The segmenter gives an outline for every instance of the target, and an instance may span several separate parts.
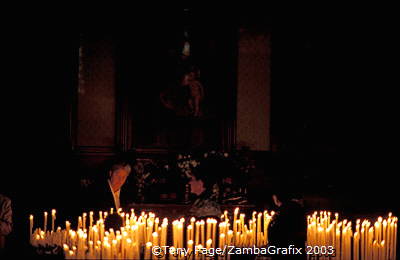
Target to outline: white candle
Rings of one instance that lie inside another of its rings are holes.
[[[206,229],[206,240],[210,239],[211,237],[211,219],[208,218],[206,221],[207,224]]]
[[[43,227],[44,231],[45,233],[47,229],[47,217],[48,213],[46,212],[44,212],[44,229]]]
[[[55,221],[56,217],[56,211],[54,208],[52,211],[52,227],[51,231],[54,232]]]
[[[151,242],[147,242],[146,245],[144,257],[144,259],[151,259],[152,253],[152,244]]]
[[[200,235],[200,221],[196,221],[195,226],[196,226],[195,241],[195,245],[196,247],[199,243]]]
[[[83,230],[87,229],[86,228],[86,221],[87,213],[83,213]]]
[[[216,246],[216,234],[217,230],[216,228],[217,220],[214,219],[213,218],[211,223],[212,225],[212,232],[211,230],[212,236],[211,235],[212,242],[212,248],[215,248]]]
[[[93,213],[94,215],[93,211],[90,211],[90,227],[92,227],[93,223]]]
[[[78,230],[82,228],[82,218],[80,215],[78,218],[78,227],[77,228]]]
[[[33,215],[30,215],[29,220],[30,218],[30,238],[32,236],[33,224]]]

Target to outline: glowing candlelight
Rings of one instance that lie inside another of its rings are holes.
[[[44,228],[43,229],[45,233],[47,229],[47,219],[48,213],[46,212],[44,212]]]
[[[204,228],[206,227],[204,227],[205,223],[204,220],[201,220],[200,222],[201,238],[201,244],[204,244],[206,242],[205,239],[205,232]]]
[[[33,226],[33,215],[30,215],[29,220],[30,218],[30,237],[31,237],[33,233],[32,234]]]
[[[207,225],[206,230],[206,240],[209,241],[207,240],[211,239],[211,219],[208,218],[206,221]]]
[[[82,216],[83,222],[83,230],[87,229],[86,228],[86,221],[87,213],[83,213],[83,218]]]
[[[216,246],[216,235],[217,229],[216,231],[217,220],[213,219],[212,219],[211,223],[212,227],[211,225],[212,229],[211,232],[212,236],[211,234],[212,244],[212,248],[215,248]]]
[[[192,225],[188,225],[187,230],[186,238],[188,241],[193,239],[193,237],[191,237],[192,232],[193,230]]]
[[[152,251],[152,244],[151,242],[147,242],[146,245],[144,257],[146,259],[151,259],[152,254],[151,249]]]
[[[52,228],[51,230],[53,233],[54,229],[56,216],[56,211],[54,208],[52,211]]]
[[[196,225],[195,240],[195,245],[197,246],[199,244],[200,230],[200,221],[197,221],[195,225]]]
[[[257,245],[258,247],[261,246],[261,221],[262,213],[259,213],[257,219]]]
[[[90,211],[89,216],[89,227],[91,228],[93,225],[93,213],[94,215],[93,211]]]

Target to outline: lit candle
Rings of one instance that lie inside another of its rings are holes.
[[[233,233],[236,234],[237,232],[237,217],[239,212],[239,208],[237,207],[234,212],[233,225]],[[233,238],[235,242],[236,239],[236,236]]]
[[[47,217],[48,213],[46,212],[44,212],[44,228],[43,229],[45,233],[47,229]]]
[[[191,236],[193,228],[192,229],[192,225],[188,225],[187,229],[186,240],[188,241],[193,239]]]
[[[240,215],[240,227],[239,232],[243,232],[244,231],[244,227],[245,221],[244,222],[245,216],[244,212],[243,214],[242,212]]]
[[[193,245],[193,240],[188,240],[187,244],[188,252],[187,250],[188,254],[188,259],[190,258],[194,258],[192,257]]]
[[[155,222],[154,229],[157,233],[159,225],[159,218],[157,217],[156,219],[155,217],[154,224]]]
[[[83,219],[82,217],[83,221],[83,230],[87,229],[86,228],[86,221],[87,213],[83,213]]]
[[[212,232],[211,230],[212,236],[211,235],[212,243],[212,248],[215,248],[216,246],[216,233],[217,229],[216,231],[217,220],[213,219],[212,220],[211,224],[212,226]]]
[[[262,213],[258,213],[257,224],[257,246],[260,247],[261,245],[261,221]]]
[[[29,220],[30,218],[30,239],[32,235],[33,225],[33,215],[30,215]]]
[[[396,259],[397,243],[397,216],[394,220],[394,224],[393,233],[394,237],[393,242],[393,258],[391,259]]]
[[[165,221],[163,221],[162,226],[161,224],[162,230],[161,242],[160,245],[162,246],[166,246],[167,240],[167,227],[168,223]]]
[[[211,239],[211,219],[208,218],[206,221],[207,225],[206,230],[206,241],[209,241],[207,240]]]
[[[153,232],[152,235],[152,245],[154,246],[158,246],[159,244],[158,238],[158,234],[157,232]]]
[[[201,244],[204,244],[206,242],[205,239],[205,229],[204,231],[205,225],[204,227],[205,223],[204,220],[201,220],[200,222],[201,238]]]
[[[195,245],[197,246],[199,244],[200,230],[200,221],[196,221],[195,225],[196,225],[195,240]]]
[[[211,247],[212,243],[212,239],[208,239],[206,243],[206,248],[209,250]]]
[[[82,218],[80,215],[78,218],[78,227],[77,228],[78,230],[82,228]]]
[[[368,237],[368,247],[369,251],[368,258],[366,259],[371,259],[373,255],[373,235],[374,231],[373,227],[371,227],[369,228]]]
[[[352,259],[357,260],[359,260],[359,234],[357,231],[354,233],[354,237],[353,250],[354,258]]]
[[[190,236],[193,241],[194,239],[194,232],[196,219],[193,217],[192,217],[190,221],[191,223],[191,227],[192,227]]]
[[[224,248],[225,246],[225,235],[223,232],[221,235],[220,233],[219,240],[219,248]]]
[[[55,221],[56,217],[56,211],[54,208],[52,211],[52,227],[51,231],[54,232]]]
[[[90,229],[92,227],[93,223],[93,213],[94,215],[93,211],[90,211],[90,216],[89,214],[90,220],[90,224],[89,222],[90,225]]]
[[[226,240],[226,245],[230,246],[232,245],[233,235],[233,231],[231,230],[229,230],[227,234],[228,234],[228,236]]]
[[[146,245],[144,257],[144,259],[151,259],[152,253],[152,244],[151,242],[147,242]]]
[[[183,248],[184,247],[183,238],[183,224],[184,223],[180,222],[178,224],[178,244],[179,248]]]

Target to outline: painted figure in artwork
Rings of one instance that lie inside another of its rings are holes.
[[[188,104],[190,111],[191,115],[195,117],[199,117],[202,116],[201,103],[204,98],[204,90],[203,86],[199,80],[200,72],[198,68],[193,67],[184,75],[181,84],[183,86],[189,88],[189,93]]]

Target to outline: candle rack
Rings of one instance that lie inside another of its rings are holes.
[[[245,214],[240,212],[239,208],[236,208],[231,219],[226,210],[218,220],[214,218],[200,219],[193,218],[189,219],[181,218],[170,222],[167,218],[161,219],[151,212],[142,212],[138,216],[133,209],[128,213],[120,210],[116,212],[112,209],[108,212],[97,212],[98,219],[94,221],[94,212],[84,213],[78,217],[78,223],[76,229],[71,228],[70,221],[65,221],[65,230],[60,227],[55,229],[53,223],[51,230],[44,231],[47,227],[47,214],[44,215],[46,219],[46,227],[33,229],[34,216],[30,214],[30,241],[31,245],[42,250],[48,248],[56,252],[55,248],[61,248],[66,259],[108,259],[112,258],[121,259],[144,259],[173,257],[182,258],[204,258],[206,255],[201,255],[202,249],[208,250],[230,246],[239,247],[261,247],[268,244],[268,227],[275,213],[273,211],[253,212],[251,218],[246,223]],[[105,220],[112,214],[119,214],[124,224],[117,230],[112,229],[106,230]],[[55,211],[52,211],[52,223],[55,218]],[[182,252],[177,249],[184,249],[188,251]]]
[[[392,216],[390,212],[385,220],[380,216],[374,224],[366,219],[362,221],[358,218],[354,229],[351,221],[345,220],[339,220],[339,213],[332,214],[326,211],[314,212],[313,216],[307,216],[307,240],[306,253],[308,253],[308,259],[319,259],[323,260],[328,259],[361,260],[396,260],[397,232],[397,217]]]

